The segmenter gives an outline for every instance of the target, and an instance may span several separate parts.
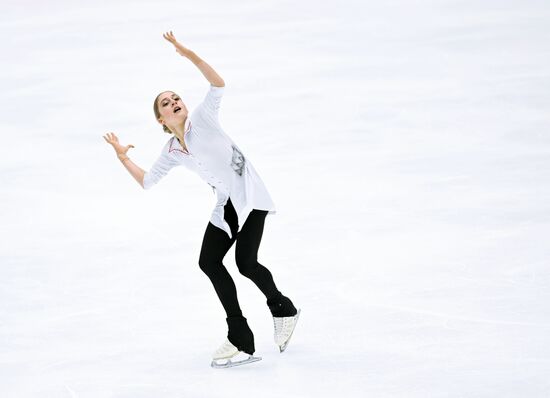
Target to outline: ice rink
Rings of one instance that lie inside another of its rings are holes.
[[[96,398],[367,397],[371,398],[482,397],[549,398],[550,394],[550,5],[547,1],[399,0],[382,1],[129,1],[3,1],[0,17],[1,84],[0,213],[0,396],[4,398]],[[303,311],[288,350],[281,355],[273,341],[273,322],[262,293],[236,269],[233,246],[223,261],[237,284],[241,306],[255,335],[257,363],[220,371],[210,367],[211,354],[226,337],[225,314],[210,282],[197,265],[202,239],[217,198],[209,186],[182,166],[174,169],[150,190],[143,190],[123,167],[102,135],[115,131],[136,164],[148,171],[169,137],[155,120],[152,100],[163,90],[176,90],[191,111],[203,98],[210,85],[193,64],[177,54],[161,33],[169,31],[211,65],[227,82],[219,116],[225,131],[238,144],[263,179],[278,209],[267,217],[258,260],[272,271],[278,288]]]

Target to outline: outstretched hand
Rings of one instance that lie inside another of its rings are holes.
[[[163,37],[168,41],[173,44],[176,50],[179,54],[183,56],[187,56],[189,54],[190,50],[185,47],[178,42],[174,35],[172,31],[163,34]]]
[[[107,143],[111,144],[117,154],[125,154],[128,152],[129,148],[134,148],[134,146],[130,144],[131,145],[124,146],[119,143],[118,138],[114,133],[110,132],[103,136],[103,137]]]

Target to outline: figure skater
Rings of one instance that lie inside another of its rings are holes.
[[[127,155],[128,150],[134,146],[120,144],[117,136],[111,131],[102,137],[112,145],[119,159],[128,171],[144,189],[149,189],[168,173],[171,168],[182,165],[199,175],[217,193],[217,202],[205,230],[198,262],[201,270],[209,277],[226,313],[228,331],[226,340],[213,354],[212,367],[228,367],[256,361],[262,358],[252,356],[255,351],[254,336],[240,308],[235,285],[222,260],[235,241],[236,263],[240,273],[253,281],[264,294],[274,322],[274,338],[280,352],[284,351],[293,332],[300,313],[289,298],[285,296],[277,289],[270,271],[256,260],[258,253],[266,216],[276,212],[274,204],[263,182],[250,161],[220,126],[218,114],[225,83],[212,67],[191,50],[179,43],[171,30],[162,36],[175,47],[177,53],[191,61],[210,83],[209,90],[201,103],[190,113],[178,94],[172,91],[161,92],[154,100],[154,114],[163,131],[171,135],[148,173],[135,164]]]

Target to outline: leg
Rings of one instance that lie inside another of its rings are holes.
[[[238,235],[236,241],[236,262],[239,269],[240,273],[253,281],[267,298],[267,303],[274,317],[275,316],[293,316],[298,312],[288,297],[282,295],[275,285],[271,272],[257,261],[258,252],[263,232],[267,211],[263,210],[254,209],[249,215],[246,221]]]
[[[224,217],[230,226],[235,237],[231,239],[227,236],[226,232],[209,222],[206,229],[203,240],[200,254],[199,263],[201,269],[210,279],[227,315],[228,333],[228,340],[241,351],[246,352],[252,355],[255,351],[254,344],[254,336],[248,325],[246,320],[243,316],[238,302],[236,288],[232,278],[223,264],[222,260],[236,239],[235,235],[237,227],[236,218],[236,213],[231,212],[232,205],[229,201],[224,209],[225,215]]]
[[[209,222],[204,235],[199,260],[199,265],[201,269],[210,279],[228,317],[232,317],[243,316],[238,302],[236,288],[233,280],[224,265],[222,261],[224,257],[236,239],[230,239],[224,231]]]

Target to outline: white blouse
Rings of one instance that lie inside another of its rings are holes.
[[[217,192],[217,202],[210,219],[211,223],[227,232],[231,239],[233,234],[228,224],[224,219],[224,206],[230,197],[238,217],[238,232],[242,228],[250,212],[254,209],[267,210],[269,214],[276,214],[276,208],[263,182],[250,161],[220,126],[218,118],[218,113],[222,96],[224,91],[224,87],[211,86],[205,98],[188,117],[185,123],[184,142],[188,152],[184,151],[177,138],[173,136],[169,139],[162,150],[160,155],[149,171],[145,173],[143,183],[144,189],[149,189],[168,173],[171,168],[182,165],[196,173]]]

